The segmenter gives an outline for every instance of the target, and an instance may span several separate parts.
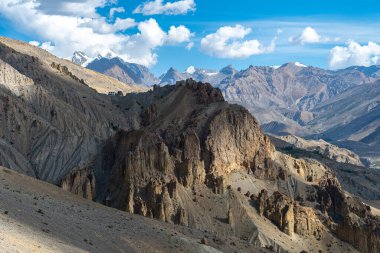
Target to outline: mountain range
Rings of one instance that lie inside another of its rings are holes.
[[[160,81],[150,73],[149,69],[144,66],[138,64],[130,63],[126,62],[123,60],[110,50],[105,50],[98,53],[95,57],[91,58],[82,52],[74,52],[71,61],[76,64],[98,72],[112,77],[118,80],[127,84],[134,84],[142,86],[152,86]]]
[[[22,42],[0,37],[0,167],[0,181],[1,195],[0,230],[9,232],[1,235],[0,248],[10,248],[25,253],[39,248],[48,252],[104,252],[105,247],[110,252],[316,252],[380,252],[379,185],[380,171],[364,168],[356,155],[324,141],[312,142],[294,137],[276,139],[264,134],[257,119],[245,107],[227,102],[224,90],[190,79],[179,81],[174,85],[154,86],[145,91],[141,85],[130,85],[52,55],[41,49]],[[290,74],[303,67],[290,65],[278,70]],[[127,94],[116,96],[107,93],[122,87]],[[245,77],[244,73],[238,72],[225,80],[239,76]],[[226,72],[232,73],[230,66]]]
[[[242,105],[257,117],[265,132],[275,135],[293,134],[309,138],[322,138],[358,153],[369,166],[377,167],[380,160],[380,141],[379,131],[380,126],[378,105],[380,100],[378,92],[380,75],[380,66],[360,67],[350,67],[342,70],[334,71],[308,66],[298,63],[288,63],[278,67],[267,67],[251,66],[247,69],[238,71],[230,65],[218,71],[201,69],[192,66],[181,72],[172,67],[158,78],[154,77],[147,68],[135,64],[127,63],[110,53],[108,57],[98,57],[86,67],[104,74],[109,75],[125,83],[151,86],[153,84],[163,85],[174,84],[178,81],[191,78],[197,81],[209,83],[221,90],[224,97],[227,101]],[[368,99],[363,99],[363,94],[368,94]],[[89,57],[84,57],[86,63]],[[81,57],[72,57],[76,59]]]

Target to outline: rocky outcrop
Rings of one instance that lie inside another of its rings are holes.
[[[91,168],[85,167],[87,168],[78,169],[71,172],[63,178],[60,184],[60,187],[65,190],[71,192],[75,194],[83,197],[90,200],[95,200],[96,196],[95,186],[95,179],[94,174]]]
[[[115,156],[114,160],[110,161],[107,170],[111,170],[111,176],[107,191],[106,199],[104,200],[107,205],[133,213],[138,214],[168,222],[174,222],[176,219],[176,213],[179,207],[172,203],[176,198],[176,192],[177,182],[174,176],[174,165],[169,153],[168,148],[159,136],[143,131],[133,131],[129,132],[120,132],[117,136],[116,141],[113,145],[106,148],[114,150],[106,153],[114,152]],[[183,219],[178,222],[184,222]]]
[[[176,171],[179,178],[179,182],[183,184],[185,187],[189,187],[195,184],[200,184],[204,183],[205,179],[205,168],[204,161],[201,160],[201,150],[200,141],[198,135],[194,132],[190,132],[185,134],[184,139],[184,144],[182,156],[182,162]]]
[[[262,134],[257,122],[246,110],[238,106],[230,106],[224,101],[220,91],[207,84],[201,84],[191,80],[178,82],[176,86],[160,88],[156,87],[150,95],[153,99],[151,105],[141,114],[143,125],[140,130],[120,131],[103,150],[102,154],[107,154],[101,163],[101,170],[110,172],[107,186],[99,196],[106,196],[107,200],[99,200],[120,209],[171,222],[185,223],[181,198],[177,198],[175,189],[179,187],[190,188],[205,184],[211,188],[215,194],[223,194],[226,187],[225,177],[230,173],[237,170],[254,171],[259,167],[264,169],[269,154],[274,151],[267,137]],[[165,105],[169,101],[177,101],[175,106],[184,110],[180,112],[168,114],[164,112],[173,105]],[[194,103],[189,105],[187,99]]]
[[[318,239],[319,239],[323,236],[326,231],[325,227],[319,219],[315,212],[312,208],[308,207],[301,206],[297,201],[294,205],[294,215],[295,219],[294,228],[294,232],[300,235],[305,236],[313,236]]]
[[[272,196],[268,196],[268,192],[266,190],[262,190],[257,199],[258,207],[259,214],[266,217],[279,227],[280,230],[287,234],[291,236],[294,234],[294,222],[295,224],[293,205],[293,201],[284,195],[276,191]]]
[[[211,158],[209,166],[209,173],[218,176],[229,174],[231,171],[241,169],[251,170],[255,173],[267,173],[261,177],[271,177],[270,171],[266,170],[268,160],[273,149],[267,137],[263,135],[257,122],[247,111],[241,108],[229,108],[220,112],[211,122],[209,128],[209,134],[206,140],[206,148],[211,154]]]
[[[321,211],[328,213],[332,220],[328,225],[330,228],[339,238],[352,244],[362,252],[366,253],[375,252],[380,252],[380,221],[379,217],[371,215],[370,207],[363,204],[360,200],[355,197],[346,197],[343,192],[336,178],[327,178],[320,182],[318,193],[318,199]]]
[[[362,252],[367,253],[376,252],[380,252],[380,232],[379,227],[380,225],[379,220],[373,217],[369,217],[363,222],[362,220],[352,217],[351,217],[343,223],[337,226],[335,232],[338,237],[345,241],[349,242]]]
[[[54,62],[51,65],[52,68],[56,69],[61,73],[68,76],[74,80],[80,82],[82,84],[87,85],[84,81],[83,79],[80,79],[71,72],[69,71],[68,67]]]
[[[287,196],[278,192],[274,192],[273,195],[269,196],[267,190],[262,190],[258,196],[256,201],[259,214],[269,219],[283,232],[291,236],[295,233],[304,236],[313,236],[320,239],[325,231],[325,227],[319,220],[314,211],[310,208],[302,206],[298,203]]]

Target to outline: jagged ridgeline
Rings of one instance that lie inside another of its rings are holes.
[[[150,91],[137,93],[142,87],[129,86],[51,55],[42,50],[23,43],[1,38],[0,43],[0,151],[0,165],[58,185],[71,192],[121,210],[204,231],[218,235],[229,236],[245,243],[245,248],[236,249],[245,252],[254,252],[257,246],[280,252],[322,251],[339,252],[380,252],[380,226],[378,217],[373,215],[369,206],[353,195],[345,191],[328,166],[314,159],[294,158],[289,155],[276,151],[269,138],[263,134],[255,118],[243,107],[225,102],[221,92],[208,84],[198,83],[192,80],[182,81],[173,86],[155,87]],[[108,96],[97,92],[117,91],[121,84],[127,96]]]

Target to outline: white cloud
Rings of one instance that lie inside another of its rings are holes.
[[[321,43],[335,41],[339,41],[339,38],[335,38],[333,39],[326,37],[324,37],[320,36],[318,32],[313,28],[309,26],[304,29],[301,34],[295,37],[289,37],[288,41],[293,44],[300,44],[302,45],[316,43]]]
[[[96,33],[103,34],[107,34],[114,33],[120,31],[124,31],[128,29],[136,26],[137,24],[134,19],[128,18],[124,19],[116,18],[115,22],[113,24],[109,23],[106,22],[105,18],[101,17],[103,18],[84,19],[80,25],[82,27],[91,28]]]
[[[139,33],[134,35],[130,37],[128,42],[125,45],[125,50],[128,52],[133,52],[133,55],[122,55],[122,57],[128,61],[136,62],[148,66],[157,63],[158,55],[154,51],[154,49],[168,44],[171,45],[188,42],[191,36],[190,31],[186,27],[182,26],[176,27],[172,26],[168,33],[164,32],[160,27],[156,21],[156,20],[151,18],[151,19],[139,23],[138,27]]]
[[[352,66],[368,66],[378,64],[380,63],[380,45],[372,42],[370,42],[366,45],[361,45],[354,41],[348,41],[346,46],[337,46],[333,48],[330,52],[329,65],[331,69],[338,69],[347,67]]]
[[[190,51],[194,46],[194,42],[190,42],[186,45],[186,49]]]
[[[263,46],[258,40],[245,40],[243,39],[253,31],[249,28],[246,28],[240,25],[237,25],[233,27],[229,26],[225,26],[220,28],[214,33],[208,35],[201,40],[201,47],[202,51],[212,56],[215,56],[221,58],[246,58],[250,56],[255,55],[266,53],[273,52],[275,48],[275,41],[277,40],[277,36],[272,40],[271,44],[267,47]]]
[[[289,38],[289,42],[296,44],[302,44],[302,45],[306,43],[319,43],[321,39],[320,35],[318,34],[316,30],[311,27],[306,27],[299,36],[295,37],[291,37]]]
[[[119,7],[115,8],[111,8],[110,11],[109,17],[112,19],[116,13],[124,13],[125,11],[126,10],[122,7]]]
[[[140,5],[135,9],[133,13],[140,13],[144,15],[154,15],[161,14],[172,15],[176,15],[185,14],[191,11],[195,11],[196,7],[195,1],[193,0],[183,0],[172,2],[165,2],[164,4],[163,0],[155,0],[153,1],[145,2]]]
[[[54,51],[55,46],[50,41],[41,43],[37,41],[30,41],[29,44],[34,46],[39,47],[45,50],[50,52]]]
[[[47,51],[52,52],[53,52],[55,47],[52,43],[53,42],[47,41],[49,42],[43,42],[40,46],[41,48]]]
[[[195,34],[191,33],[189,29],[182,25],[181,25],[177,27],[173,26],[171,26],[168,32],[167,39],[167,43],[170,44],[176,44],[185,42],[189,42],[190,40],[194,35]]]
[[[29,44],[34,46],[39,47],[40,43],[41,42],[35,41],[30,41]]]
[[[36,5],[36,9],[41,12],[48,15],[59,15],[79,17],[96,17],[100,16],[96,13],[96,8],[101,8],[107,5],[115,3],[115,0],[61,0],[57,1],[47,0],[34,0]],[[27,0],[21,1],[11,1],[15,3],[31,2]],[[10,2],[7,0],[5,0],[5,2]]]
[[[0,0],[0,15],[9,20],[19,27],[20,31],[32,34],[41,40],[47,41],[38,46],[45,48],[58,56],[66,58],[71,55],[75,51],[82,51],[91,56],[95,56],[100,50],[109,49],[121,56],[124,60],[142,64],[148,66],[155,64],[158,58],[155,52],[157,48],[168,44],[167,38],[171,38],[171,44],[179,44],[186,36],[174,40],[174,35],[170,36],[164,31],[160,27],[154,19],[149,20],[137,23],[132,19],[123,19],[117,18],[113,23],[109,23],[105,17],[102,17],[96,13],[96,8],[104,6],[116,1],[110,0],[96,0],[92,1],[72,0],[60,1],[59,5],[66,6],[66,10],[53,10],[52,2],[57,3],[57,1],[39,0]],[[82,7],[86,5],[89,9],[85,10],[81,13],[83,16],[79,18],[75,16],[76,11],[70,9],[78,4]],[[137,25],[138,33],[130,35],[124,34],[119,32]],[[181,28],[177,27],[180,31],[185,31],[185,27]],[[37,45],[34,41],[33,45]]]

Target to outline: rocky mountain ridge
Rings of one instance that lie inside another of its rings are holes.
[[[81,52],[74,52],[74,53],[71,59],[73,63],[112,77],[124,83],[128,84],[132,84],[142,86],[151,86],[155,84],[159,83],[159,80],[151,73],[147,67],[138,64],[126,62],[119,57],[113,52],[110,50],[103,50],[94,57],[88,57],[85,53]]]

